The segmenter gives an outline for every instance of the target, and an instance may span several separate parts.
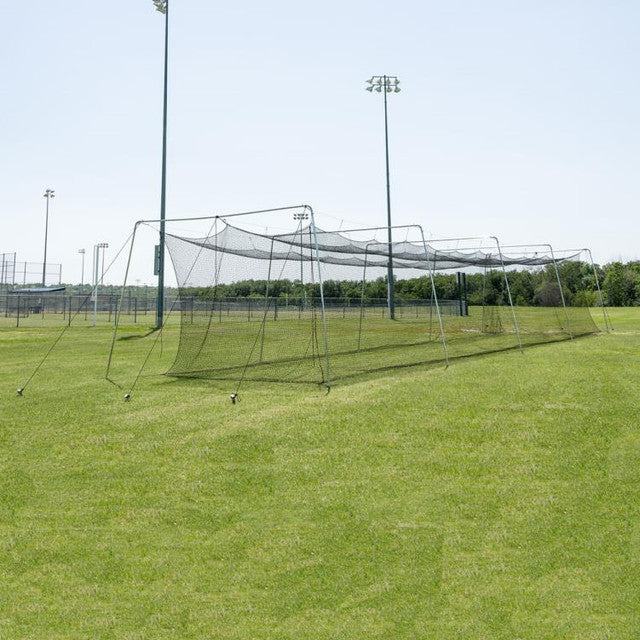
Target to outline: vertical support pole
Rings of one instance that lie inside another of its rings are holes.
[[[47,189],[45,194],[46,202],[46,220],[45,229],[44,252],[43,268],[42,277],[42,287],[46,287],[46,274],[47,252],[48,230],[49,208],[50,197],[52,196],[50,189]]]
[[[482,306],[481,333],[486,333],[487,324],[486,317],[486,289],[487,267],[486,258],[485,261],[483,273],[482,296]]]
[[[458,291],[459,314],[461,317],[464,316],[463,299],[463,295],[462,272],[457,271],[456,274],[457,283]]]
[[[497,247],[502,268],[503,271],[508,298],[511,309],[515,330],[517,337],[519,349],[522,351],[523,348],[515,308],[513,302],[508,278],[499,241],[495,235],[491,237],[495,242]]]
[[[467,281],[467,276],[466,272],[462,272],[462,279],[464,294],[464,315],[469,316],[468,294]]]
[[[300,320],[303,309],[304,299],[304,276],[303,267],[304,263],[303,254],[303,246],[302,223],[302,218],[299,223],[300,243],[300,296],[298,318]]]
[[[386,176],[387,216],[388,244],[388,287],[388,300],[389,316],[391,320],[395,319],[394,289],[393,266],[392,232],[391,221],[390,179],[389,162],[388,127],[387,97],[388,79],[385,74],[383,87],[384,99],[385,140]]]
[[[161,198],[159,250],[159,259],[158,290],[156,309],[156,328],[161,329],[163,325],[164,313],[164,271],[166,200],[167,146],[167,106],[168,84],[168,45],[169,23],[169,4],[168,0],[165,4],[165,39],[164,62],[164,83],[163,106],[163,136],[162,159]]]
[[[98,300],[98,271],[99,253],[99,249],[98,245],[94,245],[94,262],[93,266],[94,274],[94,297],[93,320],[93,327],[97,326],[96,325],[97,314]]]

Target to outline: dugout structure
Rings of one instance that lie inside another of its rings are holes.
[[[473,238],[426,241],[419,225],[394,227],[394,236],[403,239],[389,244],[384,238],[387,227],[327,231],[317,225],[312,207],[301,206],[242,213],[167,221],[166,244],[175,270],[179,291],[180,337],[177,355],[168,375],[233,380],[239,385],[245,380],[319,383],[330,387],[333,381],[364,373],[427,363],[449,363],[450,359],[574,337],[597,331],[587,309],[575,311],[566,304],[557,264],[576,258],[572,253],[557,257],[550,248],[501,247],[497,238],[481,239]],[[538,306],[520,304],[511,289],[516,268],[544,273],[547,297],[539,296]],[[386,273],[391,259],[396,281],[395,320],[388,315]],[[178,232],[187,222],[203,225],[201,234]],[[153,225],[158,221],[141,221],[134,230],[131,251],[139,225]],[[278,216],[276,223],[264,224],[266,216]]]

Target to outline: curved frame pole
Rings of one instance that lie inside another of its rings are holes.
[[[272,265],[273,245],[273,239],[271,245],[266,288],[265,295],[265,304],[261,330],[261,339],[259,359],[262,363],[263,359],[264,341],[265,337],[267,316],[269,311],[270,304],[269,297]]]
[[[546,247],[547,246],[550,250],[555,272],[557,281],[559,288],[560,296],[564,311],[567,324],[567,331],[569,334],[571,340],[573,340],[573,332],[571,326],[569,315],[567,310],[565,298],[560,277],[556,259],[551,245],[547,243]]]
[[[308,205],[304,205],[305,209],[310,213],[311,227],[315,248],[318,273],[318,278],[320,289],[320,294],[322,310],[323,336],[326,360],[327,372],[327,376],[326,385],[329,390],[331,387],[331,373],[326,320],[325,305],[323,286],[323,280],[321,268],[321,262],[319,258],[319,253],[317,235],[314,214],[312,207]]]
[[[500,260],[502,266],[509,302],[512,313],[514,325],[517,337],[519,349],[522,353],[523,348],[515,308],[513,302],[508,278],[503,258],[502,250],[497,236],[490,236],[495,242],[498,249]]]
[[[139,223],[136,223],[132,234],[127,263],[119,304],[114,319],[114,328],[107,363],[105,374],[105,379],[109,379],[109,374],[114,350],[117,331],[119,326],[119,322],[124,299],[132,256],[136,234],[138,229]]]
[[[263,213],[273,213],[298,209],[310,209],[309,205],[300,204],[289,206],[248,211],[226,214],[214,214],[202,216],[197,216],[178,218],[168,218],[163,221],[167,222],[182,222],[204,220],[222,219],[249,215]],[[162,221],[162,220],[158,218],[153,219],[142,219],[137,221],[136,224],[145,223],[143,224],[158,223]]]
[[[362,283],[361,292],[361,302],[359,324],[358,340],[357,345],[357,350],[360,351],[361,345],[361,339],[362,329],[364,314],[364,303],[366,280],[366,276],[368,253],[369,243],[366,244],[365,251],[365,257],[364,262]]]
[[[605,324],[605,331],[609,332],[613,330],[608,314],[606,310],[597,272],[593,259],[591,250],[588,248],[584,248],[583,250],[588,253],[590,260],[598,293],[603,313],[603,316]]]
[[[429,269],[429,274],[431,282],[432,291],[432,295],[436,308],[436,312],[439,324],[441,340],[447,369],[449,365],[449,359],[448,352],[440,308],[438,300],[434,276],[435,266]],[[425,260],[427,265],[429,265],[427,246],[423,230],[421,226],[417,225],[421,234],[423,247],[425,252]],[[435,258],[437,253],[434,249],[434,266],[435,264]]]

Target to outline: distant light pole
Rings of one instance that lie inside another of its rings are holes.
[[[392,239],[391,216],[390,185],[389,158],[388,135],[387,100],[387,93],[393,92],[396,93],[400,92],[398,77],[382,75],[384,76],[374,76],[366,82],[370,85],[365,88],[370,92],[374,91],[384,93],[384,116],[385,138],[386,178],[387,206],[388,246],[388,302],[389,314],[391,319],[395,319],[394,291],[393,268]]]
[[[164,306],[164,264],[165,242],[166,196],[166,166],[167,144],[167,105],[168,83],[168,20],[169,16],[168,7],[168,0],[152,0],[157,10],[165,16],[165,37],[164,60],[164,87],[163,110],[163,136],[162,159],[161,198],[160,223],[158,257],[158,291],[156,309],[156,328],[159,329],[163,326]]]
[[[93,326],[96,327],[96,322],[98,302],[98,297],[99,285],[104,275],[104,249],[108,248],[108,243],[103,243],[94,244],[93,253],[93,280],[94,284],[93,299],[94,303],[93,318]],[[103,249],[102,262],[102,278],[99,279],[100,259],[100,249]]]
[[[79,253],[82,257],[81,286],[84,284],[84,278],[85,258],[86,250],[83,248],[78,250],[78,255]]]
[[[304,305],[305,294],[304,281],[304,274],[303,267],[304,263],[303,254],[303,243],[302,228],[303,222],[309,219],[309,213],[305,211],[301,212],[295,212],[293,215],[293,219],[299,222],[300,238],[300,285],[301,289],[300,298],[300,309],[302,312]]]
[[[105,253],[105,249],[110,247],[108,243],[100,243],[98,246],[103,249],[102,253],[101,270],[101,276],[100,283],[104,285],[104,269]]]
[[[42,286],[45,287],[46,285],[46,271],[47,253],[48,231],[49,207],[50,199],[55,197],[55,191],[47,188],[43,196],[46,198],[46,217],[45,230],[44,253],[43,267],[42,282]]]

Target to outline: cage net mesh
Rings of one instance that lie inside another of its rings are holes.
[[[181,322],[179,347],[169,375],[224,379],[323,383],[371,371],[433,362],[574,337],[598,331],[587,307],[570,306],[558,276],[558,265],[578,259],[577,253],[555,258],[550,252],[503,249],[498,246],[461,247],[459,243],[432,241],[426,244],[414,228],[406,230],[407,240],[391,243],[395,295],[393,320],[388,306],[387,281],[390,245],[382,240],[363,237],[363,232],[325,231],[302,219],[290,233],[256,233],[220,216],[206,233],[198,238],[167,232],[166,242],[178,281]]]

